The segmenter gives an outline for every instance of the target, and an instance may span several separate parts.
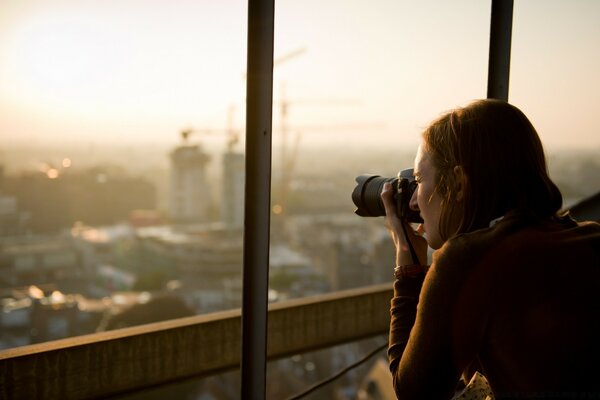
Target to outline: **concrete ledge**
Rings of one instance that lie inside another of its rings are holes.
[[[42,399],[53,398],[70,399],[97,398],[192,377],[201,377],[229,369],[239,368],[241,349],[241,310],[238,309],[122,329],[0,351],[0,399]],[[390,283],[278,303],[270,305],[268,316],[268,359],[274,359],[353,341],[387,332],[389,324],[389,302],[392,296],[392,285]]]

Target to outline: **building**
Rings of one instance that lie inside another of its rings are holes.
[[[210,160],[210,156],[203,150],[201,146],[197,145],[181,145],[170,153],[171,165],[170,187],[169,198],[169,216],[174,221],[197,222],[209,220],[212,207],[212,191],[207,179],[206,166]]]
[[[19,212],[18,205],[18,201],[16,197],[5,193],[6,181],[4,166],[0,164],[0,236],[20,234],[23,229],[23,226],[27,218],[27,214]]]
[[[244,194],[245,174],[244,155],[232,152],[226,152],[223,157],[223,196],[221,204],[222,206],[222,218],[228,228],[233,229],[241,229],[244,221]]]
[[[67,238],[57,237],[26,237],[5,238],[0,249],[0,287],[24,286],[34,284],[54,284],[62,290],[69,292],[81,292],[84,272],[80,255],[73,245]]]
[[[180,292],[193,304],[198,311],[206,312],[241,306],[241,289],[242,241],[241,235],[223,228],[221,224],[212,225],[202,225],[170,226],[141,228],[136,231],[136,236],[140,249],[140,264],[143,268],[167,279],[177,279],[181,284]]]
[[[353,288],[371,284],[388,282],[392,279],[390,271],[390,262],[394,257],[394,248],[381,221],[370,220],[366,221],[350,213],[344,214],[328,214],[317,216],[297,216],[288,218],[289,222],[290,237],[295,245],[309,255],[316,270],[326,277],[328,285],[333,291]]]
[[[14,235],[20,233],[26,219],[26,214],[20,213],[18,210],[17,197],[2,195],[0,191],[0,235]]]

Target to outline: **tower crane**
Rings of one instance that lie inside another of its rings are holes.
[[[286,93],[286,87],[283,81],[280,87],[280,98],[278,102],[274,102],[274,107],[278,107],[279,121],[279,131],[281,143],[280,157],[279,186],[272,207],[272,211],[275,217],[273,221],[274,227],[283,238],[286,234],[286,216],[292,175],[295,167],[301,135],[299,131],[295,130],[295,134],[291,135],[291,130],[289,124],[289,119],[290,109],[292,105],[321,105],[333,106],[331,105],[343,106],[354,105],[359,102],[355,100],[327,98],[305,99],[289,100]],[[306,50],[304,47],[284,55],[274,60],[274,66],[279,66],[284,63],[294,59],[303,54]]]
[[[291,129],[289,123],[290,107],[298,105],[337,106],[350,106],[359,104],[359,101],[351,99],[335,98],[310,98],[289,100],[286,95],[286,89],[284,83],[281,86],[281,97],[278,103],[279,107],[281,144],[281,165],[280,180],[279,197],[273,207],[273,212],[283,217],[286,212],[287,204],[291,181],[297,158],[299,145],[301,134],[301,130],[295,129],[295,134],[290,138]],[[287,143],[291,139],[292,144]]]
[[[228,120],[226,129],[206,129],[186,128],[181,130],[180,133],[181,138],[184,144],[187,144],[190,136],[194,134],[211,135],[215,134],[219,135],[223,134],[227,136],[227,151],[232,153],[235,146],[239,141],[239,132],[233,128],[235,107],[234,105],[230,105],[228,112]]]
[[[234,118],[235,106],[230,104],[228,111],[227,129],[204,129],[188,128],[180,130],[180,135],[184,144],[187,144],[189,137],[193,134],[223,134],[227,135],[227,149],[229,152],[233,151],[234,146],[239,142],[239,131],[234,129]],[[277,66],[301,55],[306,52],[306,47],[302,47],[283,55],[274,60],[273,65]],[[246,73],[242,76],[246,79]],[[286,107],[283,104],[282,107]]]

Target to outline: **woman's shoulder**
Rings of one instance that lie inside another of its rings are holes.
[[[600,242],[600,223],[592,221],[584,221],[580,222],[567,218],[532,223],[528,221],[507,218],[493,226],[458,235],[448,240],[439,250],[434,253],[433,261],[433,267],[445,269],[450,265],[453,273],[465,272],[485,258],[489,262],[491,258],[502,264],[504,258],[512,260],[527,254],[541,251],[552,252],[556,248],[562,247],[583,246],[597,249]]]
[[[434,252],[431,266],[425,277],[423,296],[425,292],[428,299],[437,299],[447,306],[465,298],[478,298],[482,290],[489,286],[490,278],[484,275],[479,267],[486,252],[486,238],[493,232],[487,228],[478,232],[456,236],[445,242],[441,248]]]
[[[573,229],[577,231],[578,234],[597,240],[600,236],[600,223],[593,221],[582,221],[580,222],[575,222]]]
[[[522,232],[526,224],[514,218],[509,217],[502,219],[491,226],[473,231],[460,234],[453,237],[446,241],[442,247],[434,253],[433,260],[433,267],[442,270],[447,273],[456,273],[467,272],[483,258],[491,252],[498,253],[498,249],[503,248],[511,248],[514,250],[522,242],[518,237],[519,233]]]
[[[495,226],[457,235],[446,241],[442,247],[433,254],[433,264],[444,266],[448,264],[457,265],[455,264],[467,265],[476,261],[492,245],[499,242],[504,235],[503,230],[500,230]]]
[[[434,252],[432,258],[432,262],[428,276],[435,277],[443,281],[449,282],[467,274],[480,258],[485,247],[482,235],[488,235],[484,232],[480,232],[479,235],[467,234],[458,235],[446,241],[442,247]]]

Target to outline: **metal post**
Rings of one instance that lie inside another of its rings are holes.
[[[243,269],[242,340],[241,383],[242,399],[264,399],[266,380],[266,349],[270,216],[272,123],[272,99],[274,23],[274,0],[249,0],[248,5],[247,87],[246,112],[246,164]]]
[[[513,0],[492,0],[490,35],[489,62],[488,71],[488,84],[487,97],[501,100],[508,101],[509,78],[510,68],[511,37],[512,31]]]

